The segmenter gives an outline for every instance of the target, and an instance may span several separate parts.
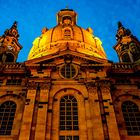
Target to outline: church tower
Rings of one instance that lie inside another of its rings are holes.
[[[17,23],[15,22],[11,28],[5,31],[4,35],[0,39],[0,91],[0,140],[140,140],[140,75],[139,50],[140,44],[137,38],[133,36],[129,30],[124,28],[122,24],[119,21],[117,36],[117,43],[114,47],[121,62],[115,63],[108,60],[100,39],[93,34],[93,30],[89,27],[85,29],[77,25],[77,13],[71,9],[62,9],[57,14],[57,25],[51,29],[43,28],[41,35],[34,40],[28,56],[28,60],[22,63],[17,63],[16,60],[19,52],[22,47],[18,42],[18,38]]]
[[[118,27],[117,36],[116,34],[117,43],[114,47],[114,48],[116,51],[119,57],[121,63],[122,62],[135,62],[140,59],[140,43],[138,39],[134,36],[132,34],[130,30],[129,29],[125,29],[120,21],[119,23],[118,21]]]
[[[14,23],[11,28],[6,30],[4,33],[4,35],[0,37],[0,62],[4,63],[7,62],[16,62],[18,55],[19,52],[22,48],[23,47],[19,44],[18,39],[19,36],[17,28],[17,22],[14,22]]]

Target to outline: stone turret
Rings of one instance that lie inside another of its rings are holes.
[[[11,28],[6,30],[4,33],[4,35],[0,37],[0,62],[4,63],[7,62],[16,62],[18,55],[19,51],[23,48],[22,47],[19,43],[18,40],[19,36],[17,28],[17,22],[15,21],[11,27]]]
[[[139,60],[140,58],[140,43],[138,39],[134,36],[132,34],[130,30],[125,28],[124,27],[121,22],[118,22],[118,28],[116,36],[117,43],[114,47],[114,48],[116,51],[118,55],[120,62],[135,62]]]

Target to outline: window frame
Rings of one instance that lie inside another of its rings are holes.
[[[14,123],[15,116],[17,107],[17,104],[13,101],[7,101],[3,102],[0,106],[0,136],[3,135],[11,135],[12,128]]]
[[[139,136],[140,134],[140,120],[139,122],[140,118],[140,112],[138,107],[137,104],[131,101],[124,101],[121,106],[122,113],[125,124],[125,127],[128,135],[131,136]]]
[[[77,76],[78,70],[77,70],[76,66],[70,63],[70,64],[65,64],[61,66],[60,71],[59,71],[60,76],[65,79],[72,79],[75,78]],[[67,66],[69,66],[69,70]],[[69,75],[68,72],[69,72]],[[64,72],[62,73],[62,72]],[[63,73],[65,73],[63,74]],[[63,69],[64,69],[64,70]],[[63,70],[63,71],[62,71]],[[68,71],[67,70],[68,70]]]
[[[60,104],[59,107],[60,111],[59,116],[59,130],[62,131],[60,130],[64,131],[67,130],[65,131],[77,130],[75,131],[79,130],[79,126],[78,113],[78,105],[77,101],[75,97],[71,95],[67,95],[63,96],[60,100]]]

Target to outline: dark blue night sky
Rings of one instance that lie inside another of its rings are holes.
[[[33,40],[40,35],[43,27],[51,28],[56,25],[56,14],[59,10],[64,9],[67,5],[71,9],[75,10],[78,15],[78,25],[84,28],[90,27],[94,30],[94,35],[98,37],[102,40],[103,46],[107,55],[108,59],[117,62],[118,60],[117,55],[113,48],[116,42],[115,36],[117,29],[117,21],[121,21],[124,26],[125,27],[130,29],[133,35],[137,36],[138,39],[140,39],[140,9],[139,11],[140,5],[140,0],[0,0],[0,35],[2,35],[6,29],[11,27],[14,21],[18,21],[18,29],[20,36],[19,41],[23,48],[19,55],[18,61],[21,62],[26,61],[30,48],[31,50]]]

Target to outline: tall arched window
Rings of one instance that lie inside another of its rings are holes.
[[[10,135],[11,133],[13,123],[16,109],[16,104],[12,101],[8,101],[4,102],[4,103],[0,105],[0,135]]]
[[[125,122],[125,124],[128,135],[140,135],[140,112],[137,105],[134,103],[130,101],[127,101],[123,102],[122,106],[122,110]]]
[[[61,99],[60,104],[60,130],[78,130],[78,112],[77,101],[73,96],[69,95],[67,96],[65,96]]]
[[[64,96],[62,99],[61,97],[60,104],[60,121],[59,125],[60,131],[78,131],[79,128],[78,123],[78,108],[77,101],[74,96],[68,95]],[[79,136],[75,135],[60,135],[59,140],[79,140]]]

